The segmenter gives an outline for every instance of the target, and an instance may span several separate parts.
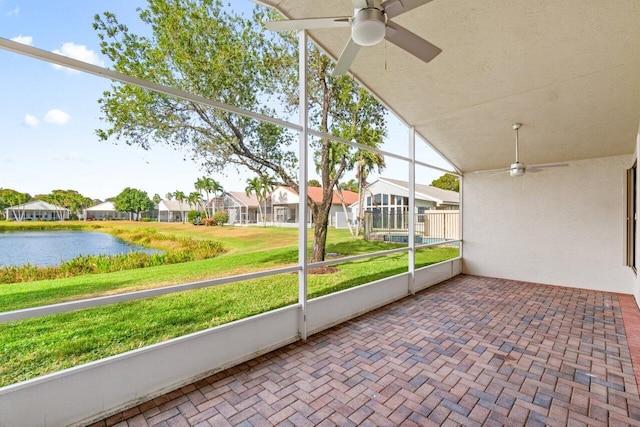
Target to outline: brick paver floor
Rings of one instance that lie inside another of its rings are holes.
[[[96,424],[120,426],[272,426],[396,426],[463,425],[467,426],[540,425],[575,426],[640,425],[640,401],[618,295],[614,294],[471,276],[459,276],[444,283],[313,336],[306,341],[293,344],[113,416]]]

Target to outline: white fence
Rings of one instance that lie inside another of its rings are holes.
[[[416,239],[426,239],[455,240],[460,239],[460,212],[456,210],[434,210],[419,214],[414,215]],[[397,213],[380,213],[366,212],[364,224],[365,228],[365,237],[371,240],[400,241],[407,241],[408,237],[409,219],[409,214],[405,212]]]

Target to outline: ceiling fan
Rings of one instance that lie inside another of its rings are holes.
[[[508,169],[500,169],[497,173],[509,172],[510,176],[515,177],[521,176],[528,172],[531,173],[536,173],[548,168],[563,167],[568,166],[568,163],[560,163],[537,165],[526,165],[520,162],[519,161],[519,155],[518,151],[519,147],[518,132],[522,125],[521,123],[516,123],[511,126],[516,131],[516,159],[515,163],[512,163]],[[492,170],[488,171],[480,171],[477,173],[494,172],[497,170]]]
[[[332,74],[334,76],[340,76],[347,73],[354,60],[357,53],[362,46],[373,46],[385,39],[425,62],[429,62],[439,54],[442,50],[401,26],[391,21],[390,19],[427,3],[432,0],[352,0],[355,15],[351,16],[299,19],[265,22],[267,29],[279,31],[345,27],[351,26],[351,37],[341,54]]]

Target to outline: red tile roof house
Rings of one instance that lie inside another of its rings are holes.
[[[284,186],[278,186],[271,192],[271,200],[273,208],[274,218],[274,224],[278,225],[291,224],[297,224],[299,215],[298,212],[299,197],[297,192],[290,187]],[[352,219],[350,215],[349,206],[358,201],[358,193],[346,190],[342,191],[343,200],[342,202],[337,191],[333,190],[332,206],[330,210],[329,219],[329,226],[343,225],[346,211],[346,216]],[[322,188],[318,187],[307,187],[308,195],[317,203],[322,202]],[[310,210],[309,213],[309,222],[313,224],[313,218]],[[342,204],[344,200],[344,208]]]

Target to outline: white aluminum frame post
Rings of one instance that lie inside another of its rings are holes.
[[[299,113],[301,129],[299,135],[299,213],[298,218],[299,224],[299,230],[298,261],[300,268],[298,275],[300,314],[300,335],[303,340],[307,340],[307,276],[308,262],[307,255],[308,211],[307,207],[308,149],[308,104],[307,81],[308,59],[307,34],[306,30],[299,31]]]

